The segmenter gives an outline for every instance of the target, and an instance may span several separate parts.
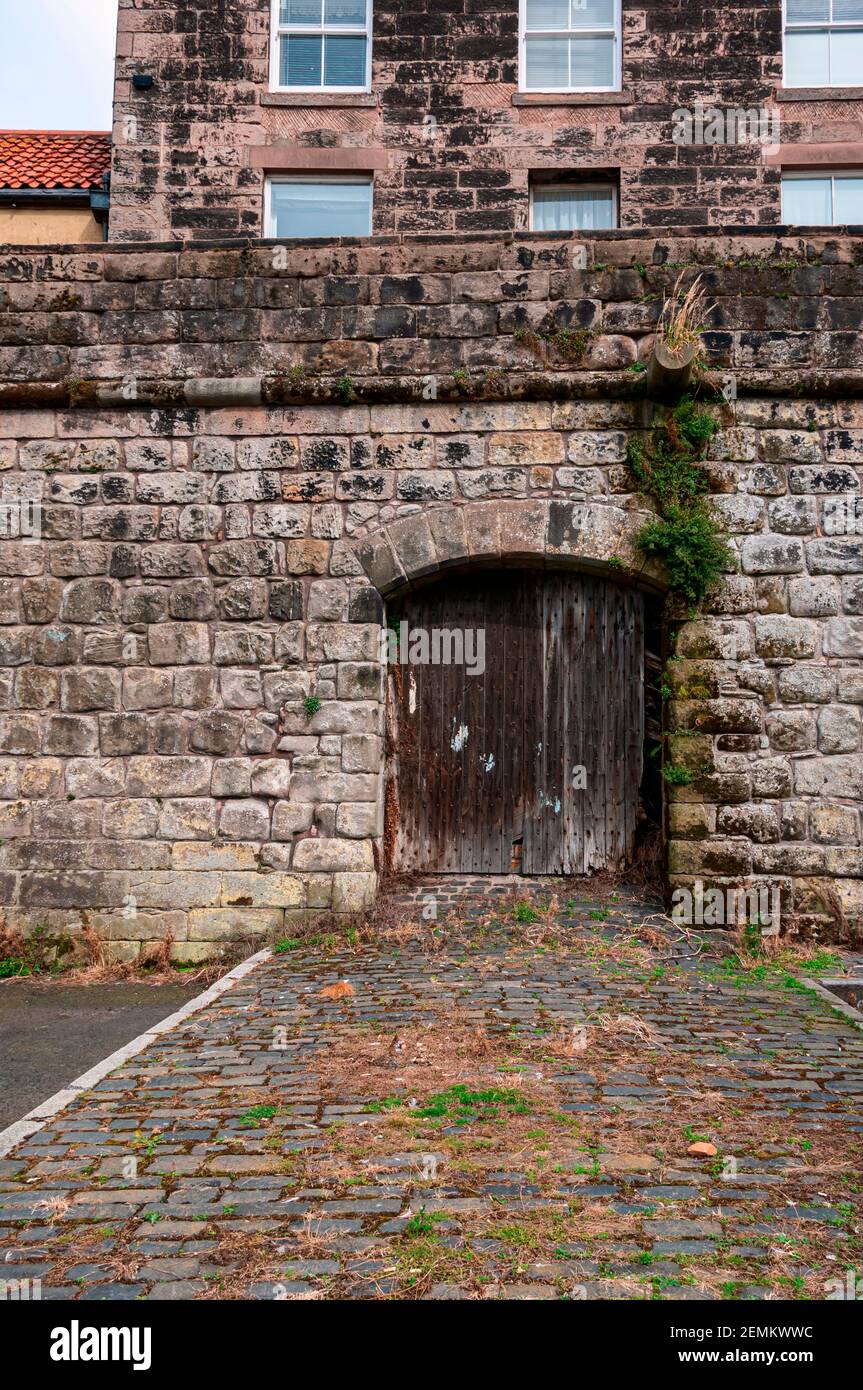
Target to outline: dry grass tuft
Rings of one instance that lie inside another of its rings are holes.
[[[432,1018],[427,1024],[408,1027],[395,1032],[358,1034],[354,1030],[337,1038],[325,1052],[317,1052],[310,1064],[327,1089],[346,1086],[371,1098],[386,1096],[396,1090],[430,1092],[440,1087],[478,1081],[499,1069],[502,1048],[495,1048],[485,1028],[448,1016],[441,1015]]]
[[[75,934],[64,932],[54,933],[38,930],[26,935],[15,929],[0,929],[0,960],[10,964],[8,980],[24,979],[48,987],[56,984],[89,986],[121,982],[154,985],[172,983],[209,984],[222,976],[247,953],[239,944],[220,959],[208,962],[193,970],[179,970],[170,958],[175,938],[169,933],[155,941],[143,944],[137,958],[130,962],[111,958],[111,943],[90,924],[85,923]]]
[[[683,290],[683,280],[688,272],[684,269],[680,273],[670,294],[665,298],[657,325],[657,333],[670,353],[677,357],[682,357],[687,348],[698,343],[703,330],[704,320],[708,312],[715,306],[709,303],[701,287],[702,276],[697,276],[687,290]]]

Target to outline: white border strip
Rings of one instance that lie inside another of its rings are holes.
[[[161,1036],[213,1002],[258,966],[272,956],[271,949],[265,949],[249,957],[179,1009],[105,1058],[32,1110],[20,1120],[0,1131],[0,1158],[4,1157],[21,1142],[43,1128],[52,1119],[80,1095],[132,1057],[139,1053]]]

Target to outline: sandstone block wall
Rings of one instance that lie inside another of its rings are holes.
[[[672,112],[701,102],[730,109],[762,107],[780,119],[782,146],[837,146],[836,167],[849,159],[849,143],[859,139],[863,102],[853,92],[809,93],[782,101],[781,0],[761,0],[735,7],[650,0],[623,5],[623,93],[614,97],[522,99],[517,92],[518,0],[397,3],[374,0],[372,104],[339,96],[327,106],[290,93],[288,105],[269,97],[270,0],[120,0],[110,237],[122,241],[262,235],[263,175],[251,153],[266,147],[295,152],[325,170],[373,151],[385,156],[375,175],[374,232],[521,230],[527,228],[530,174],[579,170],[614,176],[621,186],[620,226],[770,225],[781,222],[779,171],[758,144],[675,145]],[[153,75],[155,87],[137,92],[130,83],[136,71]]]
[[[734,375],[737,404],[716,408],[721,424],[705,467],[736,566],[698,616],[667,604],[678,659],[669,668],[668,732],[702,771],[693,785],[672,789],[666,809],[670,882],[781,883],[794,910],[818,911],[835,889],[852,918],[863,910],[861,706],[863,702],[863,539],[835,528],[838,504],[860,496],[863,402],[857,310],[863,278],[860,241],[617,236],[590,243],[587,270],[573,269],[573,239],[528,237],[291,248],[287,269],[274,270],[268,250],[147,248],[0,255],[0,485],[3,497],[41,500],[42,538],[0,540],[0,903],[7,926],[98,927],[123,955],[170,931],[178,959],[199,959],[225,939],[268,937],[305,911],[352,911],[372,901],[382,860],[384,689],[378,638],[387,597],[417,578],[476,563],[583,566],[663,592],[662,571],[644,568],[634,538],[652,510],[625,466],[626,439],[652,421],[637,362],[647,355],[661,294],[683,265],[702,265],[717,303],[706,344],[720,377]],[[578,363],[555,346],[559,326],[585,324]]]

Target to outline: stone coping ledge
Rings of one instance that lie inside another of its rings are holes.
[[[345,377],[318,377],[297,388],[284,377],[215,378],[140,380],[134,399],[130,400],[120,379],[102,381],[69,379],[54,382],[0,381],[0,409],[54,408],[69,409],[106,408],[132,410],[139,408],[179,409],[236,406],[355,406],[388,404],[465,405],[488,402],[608,400],[631,401],[648,400],[647,374],[623,370],[573,372],[549,370],[529,373],[491,369],[479,372],[469,387],[460,384],[444,372],[416,376],[382,375],[350,377],[350,394],[346,394]],[[719,397],[722,381],[733,373],[738,396],[797,398],[812,396],[840,399],[863,399],[863,370],[817,369],[784,368],[740,370],[707,376],[701,384],[700,395]],[[435,397],[428,397],[429,375],[439,378]]]
[[[89,247],[80,243],[60,243],[48,246],[0,243],[0,255],[42,256],[56,254],[97,257],[147,252],[174,252],[192,255],[197,252],[215,250],[265,249],[278,245],[319,250],[324,247],[364,249],[392,246],[430,246],[453,247],[497,243],[501,245],[590,244],[635,241],[691,241],[697,239],[741,238],[748,240],[793,240],[804,248],[815,238],[832,242],[863,239],[863,225],[794,227],[786,224],[773,224],[761,227],[736,224],[700,224],[681,227],[634,227],[610,229],[591,233],[536,232],[532,231],[435,233],[379,235],[363,238],[288,239],[284,238],[229,238],[186,241],[146,241],[136,240],[96,243]]]

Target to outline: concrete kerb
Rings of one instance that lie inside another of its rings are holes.
[[[192,1015],[208,1006],[254,969],[272,956],[271,949],[265,949],[248,958],[180,1008],[112,1053],[8,1127],[0,1131],[0,1158],[4,1157],[21,1142],[40,1130],[79,1096],[164,1034],[174,1029]]]
[[[830,1005],[834,1012],[841,1014],[856,1028],[863,1031],[863,1013],[859,1010],[826,987],[822,981],[811,977],[803,976],[797,976],[799,982],[806,988],[814,992],[820,998]]]

